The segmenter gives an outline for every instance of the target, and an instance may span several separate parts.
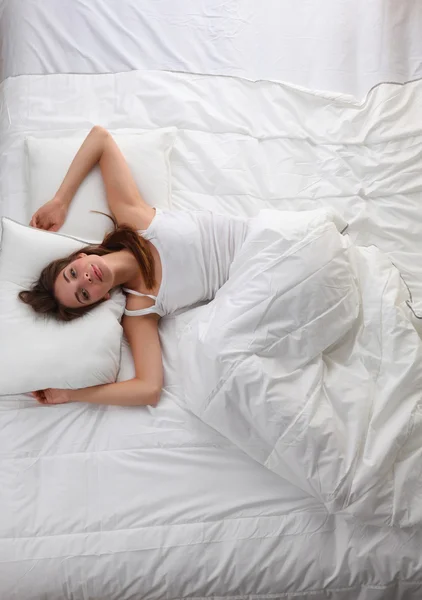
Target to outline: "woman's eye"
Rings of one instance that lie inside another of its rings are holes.
[[[74,269],[72,267],[70,270],[71,277],[75,278],[76,277],[76,273]]]
[[[83,300],[89,300],[89,296],[88,292],[84,289],[82,289],[81,293],[83,298],[85,299]]]

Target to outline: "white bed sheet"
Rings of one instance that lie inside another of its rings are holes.
[[[38,0],[4,0],[5,10],[0,25],[0,79],[25,74],[70,73],[114,73],[136,69],[150,69],[239,76],[253,80],[264,79],[286,81],[312,89],[331,90],[363,97],[371,87],[383,81],[402,82],[422,76],[422,4],[417,0],[402,2],[395,0],[302,0],[295,2],[291,0],[180,0],[176,2],[171,0]]]
[[[279,598],[290,591],[296,598],[322,600],[329,589],[334,600],[420,599],[422,592],[420,547],[422,532],[371,528],[341,516],[329,516],[320,505],[247,458],[216,433],[179,408],[180,380],[176,370],[177,334],[189,314],[161,323],[166,378],[163,399],[157,409],[129,409],[82,406],[39,407],[25,396],[0,400],[1,461],[0,466],[0,591],[7,600],[54,598],[118,597],[123,600],[194,597]],[[422,221],[419,208],[422,188],[420,164],[422,127],[420,100],[422,83],[377,88],[364,104],[312,94],[274,83],[250,83],[236,79],[154,72],[134,72],[115,75],[81,75],[29,76],[5,80],[0,89],[0,214],[28,221],[23,148],[23,136],[100,124],[113,128],[177,125],[180,130],[172,157],[175,208],[207,208],[233,214],[253,215],[262,207],[307,208],[328,204],[340,210],[351,223],[351,234],[362,243],[377,242],[406,268],[416,284],[420,273]]]

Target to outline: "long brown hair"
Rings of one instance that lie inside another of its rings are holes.
[[[90,245],[75,252],[67,257],[53,261],[43,269],[39,278],[30,289],[19,293],[20,300],[32,307],[35,312],[47,315],[51,315],[62,321],[70,321],[81,316],[99,304],[102,300],[91,305],[74,308],[66,307],[59,303],[54,294],[54,285],[57,277],[62,270],[82,253],[89,255],[95,254],[102,256],[125,249],[130,251],[135,257],[139,266],[147,288],[152,289],[156,283],[153,257],[150,249],[134,228],[127,224],[118,225],[113,218],[114,230],[107,234],[100,245]]]

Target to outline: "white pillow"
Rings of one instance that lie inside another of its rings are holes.
[[[79,319],[71,322],[58,322],[53,318],[35,314],[31,308],[18,299],[18,292],[29,288],[44,267],[52,260],[63,257],[87,244],[83,241],[59,234],[47,232],[19,224],[7,218],[1,218],[0,272],[0,394],[17,394],[51,387],[72,389],[114,382],[119,368],[122,331],[120,320],[126,302],[121,291],[114,291],[110,300],[103,303]]]
[[[141,194],[148,204],[165,209],[171,209],[171,171],[169,157],[175,141],[176,128],[166,128],[152,131],[131,133],[113,132],[113,136],[127,161]],[[29,137],[25,139],[25,145],[27,157],[27,176],[31,215],[43,204],[54,197],[72,161],[88,132],[75,131],[61,134],[59,138],[43,138]],[[95,210],[110,214],[107,204],[105,190],[100,170],[97,165],[83,182],[73,200],[65,223],[60,232],[91,241],[101,241],[107,231],[112,230],[112,222],[106,217],[90,212]]]

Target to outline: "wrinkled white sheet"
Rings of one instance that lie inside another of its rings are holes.
[[[263,597],[289,591],[301,600],[326,600],[327,590],[334,600],[419,600],[422,595],[421,531],[372,527],[351,516],[328,515],[324,505],[247,456],[222,436],[179,407],[181,390],[177,340],[182,328],[195,314],[191,313],[163,321],[160,327],[164,353],[165,389],[158,409],[125,409],[83,406],[39,407],[25,396],[0,399],[0,580],[6,600],[39,600],[41,590],[48,597],[120,597],[125,600],[195,597]],[[263,208],[310,210],[324,205],[336,208],[350,224],[349,235],[361,245],[377,243],[405,273],[417,295],[421,278],[422,231],[421,204],[421,84],[377,88],[363,105],[270,83],[254,84],[233,79],[153,72],[135,72],[116,75],[79,76],[69,75],[20,77],[2,82],[0,92],[0,213],[25,221],[28,217],[23,137],[100,124],[112,128],[152,128],[172,124],[180,128],[172,158],[174,207],[179,209],[204,208],[230,214],[254,216]]]
[[[362,97],[375,85],[383,81],[402,82],[422,76],[422,6],[419,0],[323,0],[222,0],[158,0],[4,0],[6,8],[0,27],[0,79],[25,74],[76,73],[113,73],[136,69],[181,71],[194,73],[238,76],[253,80],[266,79],[285,81],[313,89],[326,89]]]
[[[373,524],[406,527],[422,526],[422,428],[421,407],[422,371],[422,343],[410,320],[406,300],[408,293],[396,268],[377,249],[353,247],[347,237],[342,237],[329,217],[312,214],[265,211],[257,218],[252,220],[248,237],[232,265],[229,280],[182,334],[179,353],[185,393],[182,397],[192,412],[262,464],[324,504],[329,512],[348,513]]]

